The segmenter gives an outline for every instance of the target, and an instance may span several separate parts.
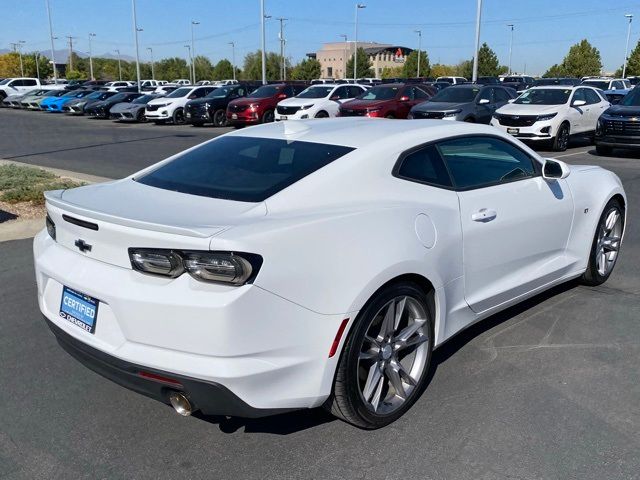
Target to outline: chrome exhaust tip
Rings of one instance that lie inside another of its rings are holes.
[[[177,413],[182,416],[190,416],[194,410],[191,404],[185,395],[179,392],[170,392],[169,399],[172,406]]]

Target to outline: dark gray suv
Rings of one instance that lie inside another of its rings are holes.
[[[462,84],[449,87],[439,92],[429,100],[413,107],[408,115],[409,119],[444,119],[489,124],[495,110],[504,105],[517,96],[514,90],[500,86],[490,85],[485,86],[472,84]]]

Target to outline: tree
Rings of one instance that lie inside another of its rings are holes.
[[[156,78],[163,79],[170,81],[175,79],[184,78],[190,78],[190,70],[185,59],[178,57],[173,57],[160,60],[155,63],[155,74]],[[141,63],[141,78],[150,78],[150,70],[148,71],[143,68],[145,65]],[[135,79],[135,62],[133,65],[133,76]]]
[[[471,60],[465,60],[459,63],[456,67],[456,75],[464,77],[470,80],[472,79],[473,71],[473,59]]]
[[[250,80],[258,80],[262,78],[261,68],[262,69],[261,54],[260,50],[246,54],[244,61],[243,79]],[[267,80],[278,80],[281,76],[281,59],[280,55],[273,52],[267,52],[266,57],[266,72]]]
[[[592,75],[599,75],[602,69],[602,65],[600,52],[585,39],[578,43],[573,45],[564,59],[562,63],[562,69],[565,75],[573,77],[580,77]]]
[[[373,75],[369,58],[364,49],[360,47],[357,50],[357,59],[356,74],[356,78],[365,78],[372,77]],[[347,61],[346,68],[346,72],[345,77],[350,78],[352,74],[354,67],[354,58],[353,56]]]
[[[20,76],[20,69],[19,54],[12,52],[0,56],[0,78]]]
[[[636,76],[640,75],[640,40],[631,52],[628,58],[627,64],[626,75],[629,76]],[[620,75],[621,77],[621,70]]]
[[[211,62],[208,58],[200,55],[199,55],[194,58],[196,78],[197,80],[208,79],[212,79],[214,72],[214,67]]]
[[[84,79],[86,78],[84,74],[83,73],[76,70],[67,70],[66,73],[65,78],[68,80],[77,80]]]
[[[402,68],[402,77],[414,77],[418,76],[417,68],[418,58],[418,51],[414,50],[405,58],[405,62]],[[430,68],[429,59],[426,51],[422,50],[420,52],[420,76],[425,77],[430,75]]]
[[[498,76],[500,73],[500,67],[497,55],[495,53],[486,42],[483,43],[478,52],[478,76]]]
[[[430,75],[434,77],[453,76],[457,75],[457,70],[456,66],[440,64],[438,63],[431,66],[431,70]]]
[[[385,67],[382,69],[381,76],[380,74],[381,79],[386,79],[399,78],[404,76],[403,69],[405,68],[402,66],[399,66],[395,67]]]
[[[553,64],[543,75],[544,78],[555,78],[564,77],[565,75],[562,65],[557,64]]]
[[[319,78],[321,74],[321,67],[320,63],[317,59],[311,58],[307,58],[309,59],[304,59],[293,68],[291,74],[291,78],[295,80],[311,80]]]
[[[213,80],[233,79],[233,66],[231,62],[226,59],[222,59],[217,63],[213,69]]]

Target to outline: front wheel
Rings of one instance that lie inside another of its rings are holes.
[[[182,108],[177,108],[174,112],[172,116],[172,120],[175,125],[181,125],[185,124],[185,121],[184,112]]]
[[[315,118],[328,118],[329,116],[329,115],[326,111],[320,110],[315,116]]]
[[[213,118],[213,122],[216,127],[224,127],[227,125],[227,121],[226,112],[224,109],[219,109],[214,112]]]
[[[565,123],[560,126],[554,139],[552,147],[553,151],[566,151],[569,141],[569,134],[570,136],[569,126]]]
[[[334,415],[360,428],[373,429],[388,425],[404,414],[418,398],[426,385],[433,346],[433,320],[425,300],[425,293],[414,283],[391,284],[382,289],[370,300],[357,317],[345,345],[338,364],[332,395],[326,405]]]
[[[624,208],[618,200],[612,199],[607,204],[601,216],[597,226],[589,257],[589,262],[586,270],[581,279],[584,284],[593,286],[602,284],[608,279],[613,270],[617,260],[624,229]]]

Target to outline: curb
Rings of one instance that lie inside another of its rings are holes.
[[[91,183],[100,183],[115,180],[111,178],[103,177],[60,169],[31,164],[27,163],[4,159],[0,159],[0,165],[14,165],[41,169],[52,173],[58,176],[63,177],[80,182]]]

